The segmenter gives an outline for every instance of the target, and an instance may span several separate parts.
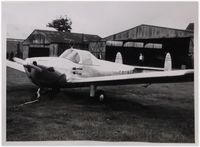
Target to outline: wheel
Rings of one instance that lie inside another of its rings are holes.
[[[96,93],[96,98],[101,102],[105,101],[105,95],[103,91],[102,90],[98,90]]]

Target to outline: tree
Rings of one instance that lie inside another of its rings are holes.
[[[47,24],[47,27],[51,27],[56,29],[57,31],[66,32],[71,32],[72,27],[71,29],[72,22],[71,19],[66,16],[62,17],[64,16],[60,16],[60,18],[58,18],[52,21],[52,22]]]

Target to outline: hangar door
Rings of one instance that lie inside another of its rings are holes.
[[[29,54],[28,57],[38,57],[49,56],[49,48],[31,48],[30,46],[29,50]]]
[[[165,54],[159,49],[143,48],[125,47],[114,47],[106,46],[106,52],[105,59],[109,61],[113,61],[114,63],[116,56],[116,55],[119,51],[122,55],[123,61],[124,64],[131,65],[136,65],[156,67],[162,67],[164,66],[164,62]],[[139,58],[141,52],[144,57],[145,58],[142,64],[140,63]]]

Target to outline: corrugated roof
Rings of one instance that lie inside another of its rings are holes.
[[[102,41],[111,40],[122,40],[120,41],[127,40],[144,39],[152,39],[165,38],[169,38],[186,37],[191,37],[193,36],[193,32],[188,30],[175,29],[171,28],[156,26],[143,24],[138,26],[137,26],[133,28],[120,32],[106,37],[102,39]]]
[[[21,42],[25,41],[22,39],[10,38],[7,38],[6,41],[12,41]]]
[[[34,30],[30,35],[25,41],[26,42],[31,35],[35,33],[39,34],[43,34],[49,42],[50,43],[68,43],[72,41],[73,42],[79,42],[77,43],[82,42],[98,41],[102,38],[97,35],[85,34],[77,33],[61,32],[57,31],[41,30]]]

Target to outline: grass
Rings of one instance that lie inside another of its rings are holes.
[[[55,141],[66,140],[64,141],[81,140],[110,141],[129,141],[152,142],[179,143],[194,143],[194,88],[193,83],[154,84],[147,88],[142,87],[142,85],[115,86],[101,87],[105,92],[107,97],[105,102],[101,103],[89,98],[89,88],[82,88],[64,89],[52,99],[48,94],[42,96],[42,100],[38,103],[31,104],[20,107],[15,107],[18,105],[30,100],[38,88],[30,82],[24,74],[9,68],[7,68],[7,96],[6,100],[7,104],[7,120],[6,133],[7,141]]]

